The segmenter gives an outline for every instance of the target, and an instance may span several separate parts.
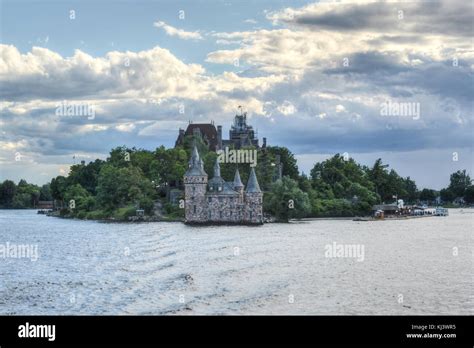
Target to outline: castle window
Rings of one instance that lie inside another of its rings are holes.
[[[219,213],[221,220],[223,217],[223,213],[221,210]]]
[[[193,212],[196,213],[196,205],[194,205],[193,208]]]
[[[218,189],[218,191],[222,191],[222,187],[219,186]]]

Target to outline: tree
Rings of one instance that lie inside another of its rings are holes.
[[[17,188],[14,182],[10,180],[6,180],[1,184],[0,189],[0,203],[2,206],[7,208],[12,207],[13,203],[13,199],[16,193],[17,189]]]
[[[279,221],[288,222],[290,218],[300,218],[308,215],[311,209],[308,194],[303,192],[299,189],[298,184],[295,180],[285,176],[280,180],[278,180],[273,184],[270,192],[266,194],[264,198],[265,210],[269,212],[279,220]]]
[[[96,193],[96,189],[98,177],[100,170],[102,166],[105,162],[99,159],[94,160],[96,161],[91,162],[86,165],[82,163],[80,164],[71,166],[69,175],[67,179],[68,183],[68,186],[71,185],[79,184],[85,189],[92,194]]]
[[[408,177],[404,179],[404,185],[406,193],[406,202],[409,203],[414,203],[418,200],[419,196],[419,191],[418,191],[416,183]]]
[[[474,185],[471,185],[467,187],[464,194],[464,199],[466,203],[473,204],[474,202]]]
[[[40,190],[40,195],[39,200],[45,201],[49,201],[53,200],[52,193],[51,194],[50,184],[43,184]]]
[[[456,198],[453,193],[449,189],[445,188],[440,191],[440,197],[443,202],[451,202]]]
[[[101,208],[108,210],[112,210],[116,208],[125,206],[132,203],[138,207],[141,200],[146,197],[152,199],[155,194],[155,190],[150,180],[145,177],[140,169],[135,167],[118,168],[110,164],[107,164],[102,167],[98,180],[97,195],[97,202]]]
[[[50,185],[51,194],[54,200],[64,201],[64,194],[66,190],[67,186],[67,181],[65,177],[63,176],[56,176],[58,177],[52,179]]]
[[[437,196],[438,196],[436,191],[431,189],[426,189],[425,187],[420,193],[420,197],[419,197],[421,201],[430,202],[436,201],[435,200]]]
[[[471,180],[469,176],[466,172],[466,170],[458,170],[458,171],[450,175],[450,184],[448,188],[452,193],[455,197],[463,197],[466,190],[471,184]]]
[[[93,207],[94,201],[89,198],[91,198],[91,194],[79,184],[76,184],[68,187],[64,194],[64,198],[66,202],[68,208],[73,212],[83,210],[90,211]]]
[[[16,199],[14,199],[15,204],[15,208],[31,208],[36,207],[39,200],[40,194],[40,188],[36,185],[27,183],[27,180],[21,179],[17,187]]]
[[[369,178],[373,183],[375,188],[375,192],[379,195],[383,202],[387,196],[386,190],[388,177],[387,179],[388,174],[386,168],[389,166],[383,164],[380,158],[375,161],[375,162],[372,168],[368,172]]]
[[[299,171],[298,169],[297,162],[293,154],[288,148],[284,147],[269,146],[265,149],[274,156],[275,159],[278,154],[280,157],[280,161],[283,166],[282,176],[287,176],[297,181],[299,175]]]

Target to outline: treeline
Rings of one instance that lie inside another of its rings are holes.
[[[42,185],[41,187],[36,185],[27,183],[26,180],[21,179],[17,186],[12,180],[6,180],[2,183],[0,183],[0,209],[17,209],[36,208],[39,201],[48,201],[52,200],[52,197],[49,184]]]
[[[0,208],[35,208],[39,200],[55,200],[57,206],[62,206],[61,215],[87,219],[98,219],[111,218],[123,220],[135,215],[137,209],[143,210],[145,215],[161,214],[166,218],[179,218],[185,215],[181,206],[169,203],[170,192],[182,188],[184,174],[188,166],[192,144],[196,144],[204,164],[205,170],[211,179],[217,154],[210,150],[200,137],[186,137],[183,146],[167,149],[161,145],[153,151],[123,147],[114,148],[107,159],[73,165],[68,176],[57,176],[49,184],[39,187],[21,180],[18,185],[7,179],[0,186]],[[403,199],[406,204],[474,204],[474,187],[465,170],[451,174],[449,186],[441,191],[427,189],[419,190],[415,182],[409,177],[402,177],[379,158],[372,166],[364,166],[347,157],[338,154],[324,161],[316,163],[308,175],[300,174],[293,154],[286,147],[269,147],[258,150],[256,171],[260,186],[264,193],[264,212],[274,216],[279,220],[286,221],[291,218],[361,216],[370,214],[373,204],[392,203],[397,199]],[[221,176],[228,181],[232,181],[236,167],[240,171],[242,182],[246,185],[250,169],[248,164],[221,163]],[[277,180],[279,163],[282,163],[282,180]]]
[[[360,165],[352,159],[337,154],[331,158],[315,164],[310,173],[309,177],[303,174],[295,177],[287,177],[273,185],[271,190],[264,197],[265,211],[269,212],[280,220],[286,221],[291,218],[314,217],[341,217],[362,216],[370,214],[373,205],[384,203],[393,203],[402,198],[405,204],[420,204],[435,205],[442,204],[448,206],[470,204],[474,204],[474,187],[470,178],[464,170],[452,174],[450,178],[450,186],[440,191],[428,189],[419,190],[415,182],[409,177],[404,178],[378,158],[372,167]]]
[[[145,215],[154,215],[158,209],[165,217],[174,219],[184,216],[184,211],[178,204],[169,204],[169,193],[182,187],[184,174],[187,169],[192,147],[195,142],[204,163],[204,167],[210,178],[213,176],[213,169],[217,154],[208,150],[207,146],[200,137],[186,137],[183,146],[167,149],[162,146],[152,151],[141,149],[122,147],[118,147],[112,150],[109,157],[105,160],[96,160],[87,164],[83,163],[71,166],[69,175],[55,177],[50,184],[52,197],[63,206],[61,215],[89,219],[98,219],[113,218],[119,220],[125,220],[136,214],[137,209],[143,210]],[[256,169],[261,188],[269,191],[274,180],[276,160],[276,155],[280,157],[281,161],[287,164],[283,170],[283,175],[298,176],[296,161],[293,156],[286,148],[274,147],[269,147],[264,151],[258,151],[258,165]],[[229,181],[233,180],[236,164],[229,164],[223,163],[221,167],[221,174],[223,178]],[[250,169],[248,164],[240,164],[239,169],[242,180],[246,183]]]

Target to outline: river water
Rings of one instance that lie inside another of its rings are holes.
[[[399,221],[357,222],[346,220],[323,220],[285,224],[266,224],[260,227],[191,227],[178,223],[159,223],[115,224],[60,219],[36,214],[34,210],[0,210],[0,244],[4,251],[0,256],[0,314],[32,315],[93,314],[308,314],[316,315],[343,314],[473,314],[473,233],[474,210],[450,209],[450,217],[432,217]],[[327,248],[335,244],[356,245],[364,252],[356,257],[328,257]],[[20,258],[5,249],[22,245],[37,247],[38,258]]]

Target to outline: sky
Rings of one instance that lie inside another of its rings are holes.
[[[173,147],[180,128],[186,128],[189,121],[222,124],[226,136],[239,104],[243,106],[260,139],[265,136],[269,145],[286,146],[295,154],[301,171],[309,173],[315,162],[324,160],[337,153],[346,153],[362,164],[371,165],[379,156],[403,177],[410,176],[419,186],[440,189],[447,186],[451,172],[466,168],[472,177],[474,166],[473,139],[474,61],[473,34],[473,2],[461,0],[400,2],[386,1],[220,1],[214,0],[188,1],[46,1],[0,0],[0,180],[11,179],[43,184],[58,175],[68,175],[69,166],[82,160],[105,159],[112,148],[123,145],[152,150],[161,145]],[[74,113],[63,112],[62,106],[74,106]]]

